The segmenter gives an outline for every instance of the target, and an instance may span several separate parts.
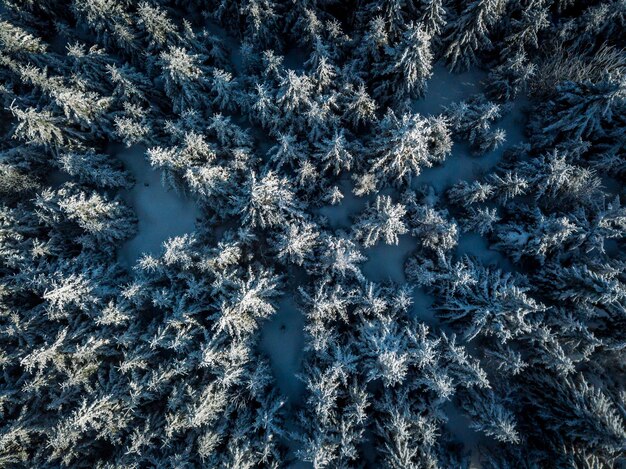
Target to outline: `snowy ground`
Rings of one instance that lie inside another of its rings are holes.
[[[442,63],[437,63],[433,68],[433,75],[428,82],[428,86],[424,98],[413,101],[412,111],[428,116],[436,115],[442,112],[444,107],[448,106],[455,102],[462,101],[472,95],[480,92],[480,81],[486,78],[486,74],[478,70],[472,70],[462,73],[452,75]]]
[[[391,281],[398,284],[402,284],[406,282],[404,271],[404,264],[408,256],[417,246],[417,242],[415,238],[407,234],[399,236],[399,245],[388,245],[381,242],[374,246],[363,251],[368,259],[362,266],[362,273],[370,280],[379,283]]]
[[[341,229],[345,231],[349,231],[353,223],[353,218],[360,213],[366,208],[367,201],[374,197],[356,197],[352,191],[354,186],[350,179],[344,178],[337,185],[344,197],[338,205],[328,205],[318,208],[318,213],[327,219],[329,227],[334,230]]]
[[[161,173],[152,169],[145,155],[145,148],[138,146],[125,148],[117,152],[118,157],[135,178],[136,182],[132,189],[122,192],[122,197],[134,210],[138,218],[138,232],[136,236],[125,243],[118,252],[118,261],[126,266],[131,267],[144,253],[156,255],[160,253],[163,243],[170,238],[194,231],[196,220],[200,214],[195,202],[186,196],[165,189],[161,182]]]
[[[503,271],[510,272],[514,270],[513,264],[499,252],[489,248],[488,241],[483,237],[476,233],[464,233],[460,235],[457,247],[457,256],[469,255],[477,258],[483,266],[487,266],[494,265]]]
[[[265,326],[262,331],[260,349],[268,355],[280,390],[288,399],[290,404],[299,402],[304,388],[303,383],[295,377],[300,369],[303,351],[304,337],[303,331],[304,319],[295,302],[293,294],[284,296],[279,303],[277,313]]]
[[[423,185],[431,185],[439,193],[461,180],[473,180],[496,165],[500,160],[504,151],[511,146],[523,141],[524,116],[523,111],[525,101],[521,99],[514,103],[512,109],[504,112],[502,119],[493,125],[506,131],[506,141],[500,148],[481,156],[472,155],[468,145],[461,142],[454,142],[452,154],[448,156],[442,165],[424,169],[420,175],[414,179],[412,183],[413,187],[419,187]],[[480,81],[485,78],[485,74],[478,71],[471,71],[459,74],[451,74],[442,64],[437,64],[434,68],[434,76],[429,80],[425,98],[414,101],[413,111],[425,115],[436,115],[442,113],[445,107],[453,103],[467,99],[473,94],[481,92]]]

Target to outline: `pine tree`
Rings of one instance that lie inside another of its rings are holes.
[[[19,121],[15,128],[13,136],[30,144],[54,148],[63,143],[64,139],[63,130],[59,127],[60,119],[47,110],[38,111],[33,108],[22,110],[15,106],[11,106],[11,110],[13,114]]]
[[[409,226],[411,229],[411,234],[418,239],[423,247],[438,253],[444,253],[454,248],[458,241],[458,227],[454,220],[448,221],[446,211],[439,211],[427,205],[416,205],[409,208]]]
[[[323,163],[323,170],[332,170],[333,174],[337,175],[344,171],[350,171],[354,157],[352,153],[359,150],[358,145],[349,143],[345,137],[343,130],[335,133],[332,138],[325,139],[315,145],[317,150],[314,156]],[[353,151],[352,147],[356,148]]]
[[[478,54],[492,45],[489,38],[490,28],[496,25],[504,13],[507,4],[506,0],[476,0],[468,4],[454,23],[450,25],[449,32],[445,39],[446,47],[444,55],[448,62],[451,69],[461,71],[466,70],[477,61]]]
[[[133,20],[129,12],[125,9],[124,5],[116,0],[85,0],[83,1],[73,1],[71,7],[78,20],[93,30],[96,34],[98,39],[106,46],[116,47],[134,56],[140,55],[140,48],[136,38],[136,32],[133,27]]]
[[[545,103],[544,112],[536,116],[532,124],[538,135],[539,142],[544,146],[553,145],[565,138],[570,139],[588,139],[593,136],[593,139],[612,140],[620,138],[621,133],[619,123],[624,120],[624,103],[626,99],[626,86],[623,77],[607,75],[600,82],[565,82],[558,86],[555,98]]]
[[[470,397],[465,402],[464,410],[468,412],[472,418],[471,426],[475,429],[484,433],[488,436],[493,438],[497,441],[515,444],[521,443],[521,439],[517,429],[514,415],[503,406],[497,399],[493,392],[484,392],[470,391]]]
[[[614,455],[622,451],[626,440],[623,418],[617,411],[613,400],[602,390],[591,385],[580,375],[574,379],[556,380],[545,377],[535,376],[538,387],[534,388],[532,394],[539,411],[539,417],[546,425],[547,430],[559,434],[563,439],[590,449],[597,449],[599,454]]]
[[[282,45],[282,38],[279,32],[281,25],[280,19],[278,11],[279,7],[274,1],[268,0],[249,0],[241,10],[242,16],[245,16],[246,27],[245,36],[260,50],[266,50],[272,47],[280,48]]]
[[[450,151],[450,145],[442,144],[441,136],[446,138],[448,133],[446,123],[435,118],[423,118],[417,114],[405,114],[398,118],[390,109],[380,124],[380,128],[370,145],[373,150],[373,156],[371,160],[372,171],[380,174],[379,179],[388,178],[396,184],[411,182],[412,177],[420,174],[422,167],[430,167],[443,160]]]
[[[288,70],[285,76],[281,79],[279,91],[277,97],[277,102],[281,107],[284,112],[288,115],[292,113],[304,110],[311,104],[311,94],[313,90],[313,84],[309,78],[305,75],[299,75],[292,70]]]
[[[402,204],[394,204],[389,196],[377,196],[373,205],[368,205],[365,211],[359,218],[353,228],[355,237],[361,241],[365,247],[370,247],[374,245],[381,239],[387,244],[399,244],[398,236],[407,233],[408,229],[403,219],[406,214],[406,210]]]
[[[475,153],[480,154],[493,150],[501,145],[505,139],[505,131],[502,129],[491,129],[491,122],[501,118],[501,110],[498,104],[488,101],[481,94],[467,101],[463,101],[459,103],[453,103],[447,110],[448,121],[453,132],[457,135],[467,140]]]
[[[201,65],[201,57],[197,54],[190,53],[185,48],[172,46],[166,51],[160,53],[158,64],[161,68],[166,93],[171,100],[175,112],[179,113],[203,103],[202,95],[202,91],[207,85],[207,74]]]
[[[528,211],[521,208],[517,209],[526,215],[527,219],[519,222],[512,222],[500,225],[496,230],[497,242],[494,246],[499,249],[504,249],[511,258],[518,262],[525,256],[537,259],[541,264],[550,256],[556,255],[567,249],[568,243],[572,243],[580,229],[568,216],[544,215],[539,208]]]
[[[438,308],[440,317],[447,322],[463,326],[463,337],[467,340],[471,340],[479,335],[484,336],[494,336],[502,342],[506,342],[521,335],[530,333],[533,329],[532,316],[546,309],[543,305],[526,294],[526,289],[519,287],[511,275],[498,270],[494,271],[478,267],[466,261],[470,270],[474,274],[475,282],[466,284],[454,289],[454,294],[448,295]]]
[[[268,154],[277,170],[286,165],[292,167],[296,165],[297,163],[306,159],[306,155],[307,145],[303,142],[299,142],[296,136],[292,134],[287,134],[283,135],[279,135],[277,139],[277,144],[269,149]]]
[[[305,261],[310,262],[319,236],[315,226],[311,224],[290,224],[285,230],[276,237],[276,249],[278,253],[278,258],[282,260],[295,263],[297,265],[303,265]]]
[[[243,214],[242,223],[249,223],[251,227],[258,227],[263,228],[277,226],[286,222],[289,218],[298,216],[297,202],[287,180],[276,176],[273,172],[269,172],[258,179],[254,173],[250,175],[242,200],[240,212]]]
[[[353,92],[353,88],[350,88],[349,100],[343,117],[349,120],[354,127],[374,122],[376,119],[377,104],[367,92],[364,85],[362,83],[357,90]]]
[[[161,48],[173,39],[178,39],[178,34],[175,25],[165,12],[158,6],[153,6],[146,2],[142,2],[138,5],[137,14],[139,18],[138,25],[145,31],[150,45],[155,48]]]
[[[320,239],[320,255],[317,268],[323,272],[328,272],[340,279],[349,278],[353,277],[360,280],[363,276],[358,266],[358,263],[365,261],[366,257],[361,253],[356,244],[346,237],[344,233],[338,233],[337,236],[328,235],[324,236]]]
[[[394,49],[387,51],[388,57],[386,61],[391,64],[381,72],[384,82],[375,89],[376,94],[381,96],[392,95],[395,102],[402,102],[403,98],[412,98],[423,97],[426,90],[426,82],[432,75],[432,65],[433,57],[430,51],[430,36],[421,24],[411,24],[403,34],[402,40]]]
[[[237,84],[231,73],[215,68],[212,72],[212,76],[209,81],[212,92],[215,96],[213,100],[212,104],[216,106],[222,111],[234,111],[238,106],[240,99]]]
[[[497,99],[508,101],[515,99],[523,93],[527,91],[532,80],[535,77],[537,69],[536,65],[528,60],[528,56],[523,51],[511,56],[507,56],[506,60],[491,71],[489,77],[489,96],[493,96]]]
[[[447,195],[451,202],[467,207],[472,204],[488,201],[492,196],[495,188],[488,183],[482,183],[478,181],[474,181],[471,185],[466,181],[461,181],[448,190]]]
[[[113,243],[130,237],[136,233],[136,219],[132,211],[118,200],[108,201],[96,193],[87,196],[84,192],[73,193],[62,189],[55,195],[61,197],[57,204],[69,220],[73,221],[89,235],[93,236],[93,240],[85,237],[84,241],[90,245],[97,243]],[[52,193],[43,197],[50,197]]]
[[[114,188],[127,187],[131,186],[131,177],[126,171],[122,169],[120,163],[116,164],[109,156],[96,153],[93,150],[85,153],[79,153],[73,152],[63,153],[60,157],[60,165],[63,170],[71,176],[77,177],[78,180],[83,183],[93,184],[97,186]]]
[[[493,231],[494,227],[493,225],[500,221],[500,218],[497,213],[496,209],[482,208],[474,209],[470,207],[468,217],[462,220],[462,225],[465,231],[477,231],[482,237]]]
[[[420,17],[420,21],[424,26],[426,32],[432,37],[439,35],[443,31],[446,24],[446,20],[447,12],[444,6],[444,0],[429,0],[423,2],[422,11]]]

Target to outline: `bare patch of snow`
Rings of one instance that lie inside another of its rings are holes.
[[[370,280],[374,282],[386,282],[391,281],[398,284],[402,284],[406,283],[406,278],[404,272],[404,265],[409,254],[417,248],[417,241],[409,234],[399,236],[399,245],[388,245],[381,242],[374,246],[363,251],[368,258],[362,267],[363,274]]]
[[[269,356],[273,372],[280,390],[283,395],[287,396],[292,404],[298,402],[304,389],[304,385],[296,376],[300,369],[303,352],[304,336],[303,330],[304,318],[292,295],[285,295],[279,303],[277,313],[262,328],[260,348]]]
[[[478,450],[477,449],[479,444],[485,444],[488,440],[480,433],[471,428],[471,420],[452,403],[449,402],[443,406],[448,420],[445,425],[450,432],[454,435],[456,439],[464,445],[465,450],[471,451],[471,457],[470,468],[476,468],[480,467]]]
[[[117,156],[136,179],[133,189],[121,191],[122,197],[134,210],[138,218],[138,234],[120,247],[118,254],[118,261],[123,265],[132,266],[142,254],[158,254],[162,248],[162,244],[170,238],[194,231],[196,221],[200,215],[200,211],[194,201],[186,196],[166,189],[161,182],[161,173],[151,167],[145,156],[146,148],[139,146],[135,146],[118,151]]]
[[[472,256],[479,260],[481,264],[485,266],[494,265],[504,271],[511,272],[515,269],[512,263],[498,251],[490,249],[487,239],[476,233],[463,233],[459,238],[457,246],[457,253],[459,256],[466,255]]]
[[[326,218],[331,229],[342,229],[349,230],[352,226],[353,217],[365,210],[366,204],[371,197],[357,197],[352,193],[354,185],[350,179],[343,179],[339,182],[338,186],[344,197],[339,204],[323,206],[318,209],[318,213]]]
[[[431,327],[439,325],[439,321],[435,316],[435,312],[432,306],[435,300],[435,297],[425,292],[424,288],[414,287],[413,290],[413,296],[412,315],[419,320]]]
[[[413,111],[427,116],[440,114],[443,112],[443,108],[453,103],[466,99],[472,95],[481,92],[480,81],[486,78],[486,73],[476,69],[473,69],[466,72],[456,74],[451,72],[441,63],[437,63],[433,68],[433,74],[428,82],[428,86],[424,98],[413,101],[412,106]]]

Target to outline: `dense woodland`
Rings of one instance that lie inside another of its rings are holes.
[[[468,468],[623,468],[626,464],[626,207],[626,1],[620,0],[101,0],[1,0],[0,17],[0,467],[171,468]],[[112,148],[133,147],[161,174],[164,187],[194,201],[200,214],[194,231],[165,240],[159,254],[146,253],[128,267],[119,263],[118,250],[138,233],[138,215],[122,194],[134,187],[135,177]],[[302,316],[304,344],[296,374],[302,392],[286,396],[261,341],[262,332],[287,296]],[[430,114],[416,112],[441,64],[449,69],[449,80],[468,70],[482,73],[479,90]],[[405,282],[373,281],[362,271],[370,250],[409,239],[414,245],[404,262]],[[500,150],[493,166],[444,187],[432,187],[423,172],[443,165],[461,147],[460,159],[478,161]],[[459,250],[459,240],[471,233],[503,259],[491,264]],[[351,198],[364,202],[347,226],[336,227],[323,212]],[[522,140],[509,142],[501,122],[515,106],[523,108]],[[419,295],[433,297],[432,305],[415,307]]]

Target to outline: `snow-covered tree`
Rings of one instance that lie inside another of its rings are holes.
[[[331,170],[333,174],[337,175],[341,172],[350,170],[354,158],[353,154],[361,149],[356,145],[349,143],[345,137],[344,132],[340,131],[335,133],[332,137],[323,140],[315,145],[317,150],[315,155],[323,164],[324,170]]]
[[[420,16],[420,21],[424,26],[426,32],[432,36],[439,35],[443,30],[446,24],[447,13],[444,0],[428,0],[423,2],[422,9]]]
[[[403,217],[407,214],[405,207],[401,204],[394,204],[390,196],[377,196],[373,204],[369,205],[364,212],[359,218],[353,228],[356,238],[362,242],[365,247],[370,247],[376,244],[381,239],[387,244],[399,244],[398,236],[409,232]]]
[[[544,306],[527,295],[525,289],[518,286],[510,274],[477,267],[471,261],[465,261],[475,281],[464,283],[452,291],[438,307],[439,314],[443,320],[463,327],[463,337],[467,340],[471,340],[479,335],[494,336],[503,343],[522,334],[527,334],[533,330],[532,315],[545,310]]]
[[[249,226],[263,228],[277,226],[284,223],[290,219],[298,216],[297,202],[287,180],[279,177],[271,171],[259,178],[255,174],[251,174],[246,186],[245,191],[241,198],[241,204],[242,222],[251,224]]]
[[[276,248],[278,252],[278,258],[294,263],[301,266],[305,261],[310,261],[312,257],[319,233],[315,231],[315,226],[311,224],[291,224],[286,227],[285,231],[277,235],[276,244]]]
[[[520,434],[516,427],[516,423],[514,415],[501,403],[496,398],[493,392],[482,392],[472,391],[465,407],[472,419],[471,427],[498,441],[515,444],[521,443]]]
[[[481,95],[466,101],[451,104],[447,110],[447,116],[450,127],[455,134],[469,142],[474,152],[481,154],[492,150],[500,146],[505,140],[505,131],[502,129],[491,129],[492,122],[501,117],[501,108],[498,104],[488,101]]]
[[[468,3],[460,14],[449,27],[449,31],[445,41],[446,46],[445,56],[452,70],[466,70],[477,61],[479,53],[493,45],[489,38],[490,28],[494,27],[504,14],[507,4],[507,0],[476,0]]]
[[[544,262],[548,255],[555,255],[567,248],[567,244],[575,239],[580,229],[573,220],[565,216],[550,215],[546,216],[537,208],[526,213],[527,220],[502,224],[496,230],[497,241],[496,246],[505,250],[515,261],[519,261],[524,256],[535,258],[540,262]]]
[[[372,152],[372,172],[379,174],[380,179],[388,179],[397,184],[410,182],[413,177],[418,176],[423,168],[431,167],[435,164],[441,162],[449,153],[452,148],[447,125],[443,120],[436,118],[424,118],[418,114],[405,114],[398,118],[391,109],[380,123],[380,127],[370,145]]]
[[[572,379],[562,379],[556,380],[546,377],[537,377],[540,387],[536,389],[533,395],[540,410],[539,415],[549,432],[554,432],[559,434],[563,440],[586,447],[590,450],[600,449],[600,454],[615,455],[622,451],[626,435],[624,428],[624,419],[617,409],[613,399],[602,390],[588,383],[582,375]]]
[[[405,98],[413,98],[422,97],[425,93],[427,80],[431,77],[433,56],[430,51],[430,36],[420,23],[409,25],[403,36],[402,41],[388,53],[389,57],[386,61],[392,64],[380,72],[384,78],[381,84],[375,90],[377,94],[382,96],[391,95],[395,101],[400,102]]]
[[[346,237],[344,233],[340,233],[336,236],[329,235],[320,238],[320,255],[317,259],[318,264],[317,268],[324,272],[328,271],[342,279],[354,277],[360,279],[363,277],[358,264],[366,260],[366,258],[360,251],[355,243]]]
[[[469,211],[468,216],[462,220],[462,224],[465,231],[476,231],[482,236],[493,231],[494,225],[501,219],[498,215],[496,209],[482,208],[476,208],[478,209],[470,208]]]
[[[409,226],[411,230],[411,234],[419,240],[422,246],[435,252],[439,253],[443,253],[452,249],[457,245],[458,239],[458,226],[454,220],[448,220],[446,211],[439,211],[430,206],[420,204],[413,207],[409,207]]]
[[[126,171],[122,169],[120,164],[114,161],[107,155],[95,153],[93,150],[85,153],[68,152],[61,155],[59,159],[61,168],[68,174],[77,178],[80,182],[93,184],[97,186],[108,187],[128,187],[130,184],[130,176]]]
[[[158,64],[161,68],[166,93],[172,101],[174,111],[180,113],[188,108],[192,108],[203,104],[202,92],[208,85],[207,71],[201,65],[201,59],[197,54],[193,54],[183,47],[176,47],[172,46],[166,51],[160,53]]]
[[[59,126],[60,120],[47,110],[39,111],[33,108],[22,110],[12,105],[11,110],[19,122],[16,126],[14,132],[14,137],[24,141],[29,144],[46,146],[52,148],[64,142],[63,130]]]
[[[356,127],[373,122],[376,118],[377,103],[368,93],[363,84],[361,84],[356,90],[350,89],[350,93],[348,99],[344,116],[346,118]]]

